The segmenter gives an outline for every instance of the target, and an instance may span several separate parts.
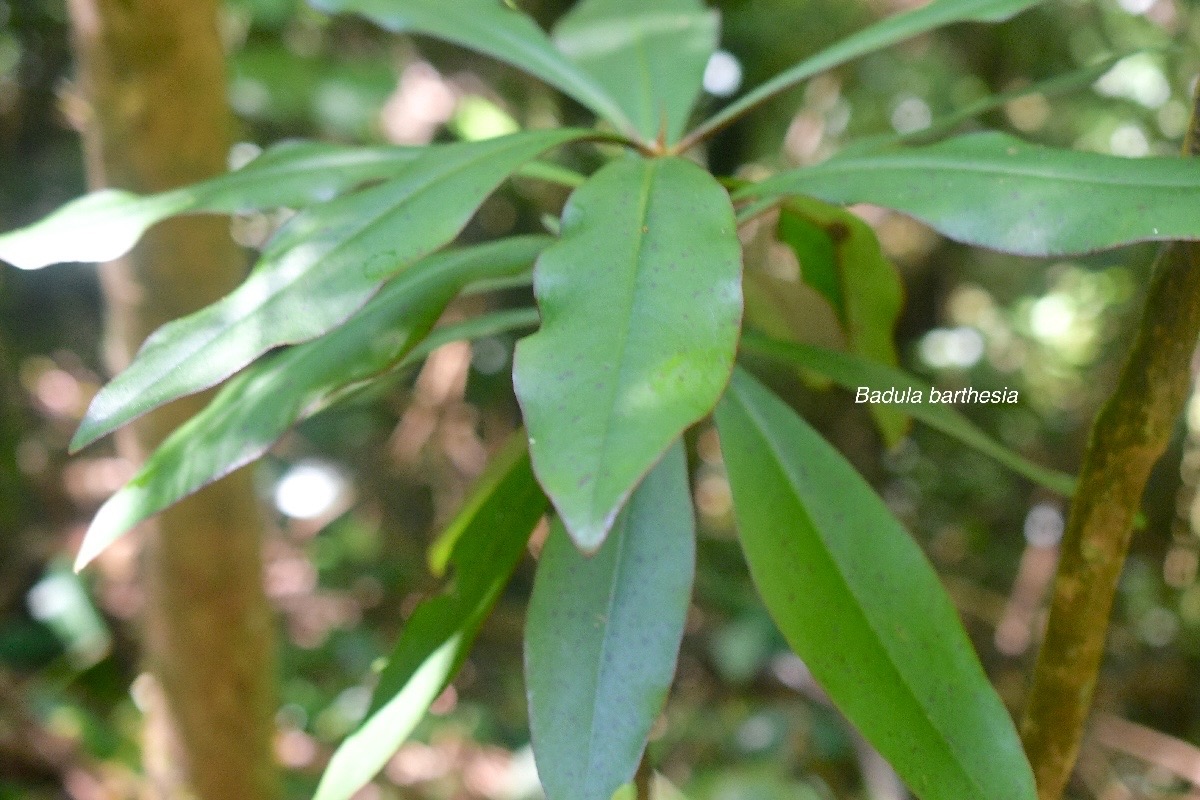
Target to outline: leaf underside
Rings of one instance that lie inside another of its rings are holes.
[[[652,726],[663,705],[674,674],[690,598],[695,558],[694,524],[683,445],[676,443],[636,490],[603,546],[591,557],[580,554],[559,522],[554,522],[540,558],[526,623],[525,658],[530,723],[538,772],[549,800],[608,800],[619,786],[633,778]]]

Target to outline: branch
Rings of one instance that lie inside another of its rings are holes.
[[[1060,800],[1077,758],[1084,725],[1093,699],[1115,592],[1127,553],[1133,525],[1150,471],[1169,443],[1191,386],[1190,363],[1200,329],[1200,243],[1174,242],[1166,245],[1156,262],[1139,328],[1115,389],[1094,422],[1064,536],[1047,629],[1034,674],[1034,681],[1021,729],[1025,749],[1035,772],[1040,800]],[[1200,90],[1199,86],[1183,154],[1200,155]]]

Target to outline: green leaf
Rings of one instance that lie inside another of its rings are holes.
[[[436,697],[443,691],[464,660],[483,620],[487,617],[524,552],[530,532],[548,505],[532,474],[522,435],[518,435],[482,477],[480,484],[450,527],[455,545],[448,564],[455,573],[445,592],[419,604],[406,624],[382,674],[366,721],[339,746],[323,775],[314,800],[347,800],[374,777],[409,735]]]
[[[500,0],[356,0],[309,0],[313,6],[328,13],[356,13],[391,31],[421,34],[454,43],[511,64],[563,91],[624,132],[632,133],[632,125],[621,108],[591,76],[560,53],[534,21],[522,12]]]
[[[417,148],[385,147],[347,147],[315,142],[287,142],[271,148],[240,169],[210,180],[155,195],[144,196],[113,189],[98,191],[73,201],[33,225],[0,236],[0,259],[26,270],[64,262],[97,262],[115,259],[129,251],[148,227],[167,217],[183,213],[234,213],[267,208],[304,205],[329,199],[366,180],[391,176],[417,157]]]
[[[673,677],[690,598],[695,558],[694,524],[683,445],[676,443],[630,498],[629,504],[600,550],[593,557],[582,556],[557,520],[542,551],[527,615],[525,653],[530,725],[538,771],[549,800],[608,800],[621,784],[633,779],[655,718],[660,713]]]
[[[925,400],[930,396],[930,384],[901,370],[854,355],[802,344],[772,340],[747,332],[741,339],[741,347],[746,352],[796,364],[825,376],[851,392],[857,392],[860,387],[882,392],[892,388],[917,390]],[[994,440],[949,405],[937,403],[898,401],[889,407],[906,412],[916,419],[986,455],[1039,485],[1066,496],[1073,495],[1075,480],[1068,474],[1036,465]]]
[[[514,363],[514,384],[528,426],[534,469],[577,545],[587,552],[598,548],[629,493],[682,430],[709,412],[726,384],[735,352],[741,311],[740,248],[728,195],[706,171],[680,158],[649,160],[633,157],[609,163],[572,194],[564,210],[561,239],[544,252],[535,266],[535,291],[544,321],[539,332],[518,342]]]
[[[515,169],[547,149],[590,135],[583,131],[566,129],[522,133],[485,141],[428,147],[389,181],[300,212],[272,239],[249,278],[225,298],[191,315],[164,325],[148,338],[132,364],[97,394],[72,442],[72,449],[80,448],[161,404],[215,385],[273,347],[314,339],[345,321],[377,291],[384,281],[453,240],[486,197]]]
[[[885,757],[922,800],[1033,800],[1036,796],[1032,774],[1007,711],[989,683],[952,604],[918,546],[849,463],[779,399],[745,373],[736,370],[729,390],[717,409],[716,420],[733,495],[739,533],[753,581],[781,632],[834,702]]]
[[[952,240],[1025,256],[1059,256],[1086,253],[1141,241],[1200,239],[1200,219],[1193,210],[1200,201],[1200,164],[1193,159],[1155,157],[1136,159],[1042,147],[1001,133],[989,132],[953,138],[930,146],[839,156],[813,167],[789,171],[737,191],[735,199],[754,201],[753,208],[765,208],[790,195],[809,195],[834,203],[866,202],[892,208],[919,219]]]
[[[898,363],[894,340],[894,330],[904,305],[904,286],[895,266],[886,258],[872,228],[859,217],[841,208],[807,198],[796,197],[781,206],[777,231],[779,238],[793,250],[801,264],[801,277],[829,299],[841,323],[849,350],[878,362],[894,366]],[[888,446],[896,445],[908,430],[907,417],[887,406],[872,406],[871,413]]]
[[[694,144],[729,124],[752,109],[813,76],[857,58],[946,25],[961,22],[1000,22],[1038,4],[1044,0],[934,0],[922,7],[887,18],[839,41],[830,47],[784,71],[731,104],[701,125],[684,139],[686,144]]]
[[[682,133],[702,87],[704,71],[719,39],[719,14],[707,10],[699,0],[658,0],[651,4],[642,0],[582,0],[557,22],[552,35],[556,46],[589,74],[618,102],[644,140],[653,141],[663,134],[667,144],[675,142]]]
[[[344,325],[323,337],[292,347],[251,367],[219,392],[207,407],[170,435],[147,460],[135,477],[104,503],[88,529],[75,564],[80,569],[133,526],[264,454],[292,425],[326,407],[348,388],[381,374],[406,357],[434,323],[445,305],[467,281],[521,271],[531,262],[549,239],[532,235],[430,256],[387,284],[381,292]]]

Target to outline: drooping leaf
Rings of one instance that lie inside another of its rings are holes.
[[[854,59],[946,25],[961,22],[1000,22],[1038,4],[1044,0],[934,0],[926,5],[885,19],[841,40],[828,48],[782,72],[737,100],[705,122],[686,137],[685,141],[694,142],[729,124],[752,109],[813,76]]]
[[[651,4],[641,0],[582,0],[557,22],[552,35],[557,47],[587,72],[617,101],[644,140],[653,141],[663,133],[666,143],[674,143],[682,133],[702,87],[704,70],[718,43],[719,14],[706,9],[699,0],[657,0]]]
[[[694,525],[683,445],[676,443],[636,490],[605,543],[594,556],[582,556],[558,521],[554,522],[540,558],[526,623],[525,659],[530,724],[538,772],[549,800],[608,800],[618,787],[634,777],[655,717],[660,713],[673,677],[691,592],[695,555]]]
[[[500,0],[356,0],[309,0],[313,6],[328,13],[356,13],[391,31],[421,34],[457,44],[511,64],[563,91],[624,132],[633,133],[632,125],[616,101],[586,72],[561,54],[534,21],[522,12]]]
[[[370,712],[358,729],[343,741],[327,766],[314,800],[347,800],[378,773],[407,737],[462,664],[483,620],[487,617],[519,561],[533,527],[548,505],[532,474],[523,441],[515,441],[497,458],[450,527],[454,543],[448,566],[455,572],[445,592],[419,604],[406,624],[375,689]]]
[[[345,389],[377,376],[405,358],[430,328],[453,295],[470,280],[522,271],[546,244],[549,237],[528,236],[432,255],[387,284],[384,289],[347,323],[324,336],[290,348],[255,365],[222,389],[206,408],[170,435],[147,460],[138,473],[101,507],[85,535],[75,566],[78,570],[136,524],[264,454],[292,425],[324,408]]]
[[[391,176],[417,157],[417,148],[389,147],[348,147],[316,142],[285,142],[269,149],[242,168],[210,180],[158,194],[145,196],[114,189],[102,190],[72,201],[33,225],[0,236],[0,259],[23,269],[35,269],[55,263],[105,261],[117,258],[129,251],[148,227],[167,217],[184,213],[234,213],[267,208],[300,206],[329,199],[366,180]]]
[[[71,445],[76,450],[161,404],[215,385],[275,346],[311,340],[344,322],[376,292],[384,281],[453,240],[485,198],[520,165],[554,146],[585,137],[587,132],[565,129],[522,133],[485,141],[428,147],[387,182],[308,209],[296,215],[271,241],[249,278],[225,298],[193,314],[164,325],[148,338],[133,362],[95,397]]]
[[[923,400],[929,400],[931,387],[928,383],[899,369],[850,354],[808,345],[774,340],[748,332],[742,336],[741,345],[744,352],[790,362],[825,376],[849,391],[856,392],[863,386],[880,393],[894,387],[900,390],[910,388],[920,392]],[[889,406],[901,411],[995,460],[1017,473],[1042,486],[1065,496],[1070,496],[1074,490],[1074,478],[1068,474],[1036,465],[997,442],[964,417],[951,404],[899,401]]]
[[[777,232],[780,239],[792,249],[800,263],[802,279],[827,297],[839,317],[849,351],[891,366],[898,364],[893,333],[904,305],[904,286],[896,268],[885,256],[872,228],[859,217],[841,208],[803,197],[796,197],[781,206]],[[871,413],[888,446],[896,444],[908,430],[907,417],[888,406],[872,406]]]
[[[1026,256],[1058,256],[1086,253],[1141,241],[1200,239],[1200,217],[1191,211],[1200,200],[1200,164],[1194,160],[1157,157],[1137,159],[1035,146],[1006,134],[991,132],[956,137],[933,145],[835,157],[814,167],[789,171],[737,191],[735,198],[763,207],[790,195],[809,195],[833,203],[866,202],[886,206],[921,220],[947,237],[968,244]]]
[[[518,343],[514,363],[514,383],[528,428],[534,469],[577,545],[587,552],[598,548],[632,488],[685,428],[709,412],[729,378],[741,315],[740,250],[728,195],[705,170],[677,157],[652,160],[631,157],[608,164],[571,195],[563,214],[561,239],[542,254],[535,266],[535,291],[544,320],[540,331]]]
[[[1031,771],[1008,713],[988,681],[951,602],[921,550],[852,466],[786,405],[744,372],[736,370],[729,390],[717,408],[716,420],[733,495],[738,531],[755,586],[782,633],[832,699],[922,800],[1033,800],[1036,796]]]

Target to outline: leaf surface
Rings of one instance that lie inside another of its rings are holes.
[[[543,320],[540,331],[518,343],[514,363],[514,384],[528,428],[535,471],[577,545],[586,552],[598,549],[630,491],[684,429],[709,412],[726,384],[735,352],[742,306],[740,286],[741,253],[729,197],[710,175],[692,163],[678,158],[649,160],[633,157],[609,163],[571,195],[563,214],[561,239],[541,254],[534,270],[535,290]]]
[[[1200,201],[1200,164],[1191,159],[1156,157],[1135,159],[1037,146],[1000,132],[988,132],[952,138],[929,146],[838,156],[813,167],[786,172],[737,191],[735,197],[763,208],[791,195],[808,195],[833,203],[867,202],[891,208],[914,217],[955,241],[1019,255],[1049,257],[1086,253],[1141,241],[1192,240],[1200,238],[1200,217],[1192,212]]]
[[[225,298],[191,315],[164,325],[149,337],[130,366],[105,386],[92,402],[71,446],[76,450],[162,404],[217,384],[275,346],[306,341],[330,331],[362,307],[386,280],[454,239],[487,196],[515,169],[549,148],[589,135],[583,131],[566,129],[521,133],[485,141],[428,147],[390,181],[300,212],[272,239],[249,278]]]
[[[622,108],[644,140],[653,141],[663,134],[667,144],[678,140],[702,88],[704,71],[719,39],[719,14],[706,9],[699,0],[658,0],[652,4],[641,0],[582,0],[557,22],[552,35],[556,46],[595,79]]]
[[[210,180],[155,195],[140,195],[116,189],[101,190],[76,199],[34,224],[0,236],[0,259],[24,269],[35,269],[57,263],[109,261],[127,253],[150,226],[168,216],[185,213],[234,213],[269,208],[302,206],[329,199],[366,180],[391,176],[417,157],[417,148],[387,147],[350,147],[303,141],[282,143],[269,149],[242,168]]]
[[[683,445],[675,443],[637,489],[603,546],[592,557],[582,555],[556,520],[541,555],[527,616],[525,650],[530,722],[538,771],[549,800],[608,800],[619,786],[633,778],[655,718],[660,713],[673,677],[691,593],[695,559],[694,525]]]
[[[863,387],[882,392],[890,388],[919,390],[925,400],[930,397],[930,384],[899,369],[851,354],[808,345],[769,339],[753,333],[745,333],[741,342],[742,349],[746,352],[796,364],[826,377],[852,393]],[[897,402],[889,406],[903,412],[939,431],[988,456],[1017,473],[1042,486],[1065,496],[1073,495],[1075,480],[1068,474],[1039,466],[997,442],[958,412],[952,405],[926,402]]]
[[[406,624],[375,689],[371,709],[363,723],[338,748],[323,775],[314,800],[348,800],[383,768],[461,666],[483,620],[487,617],[524,552],[530,532],[548,505],[532,474],[522,435],[518,435],[487,471],[467,503],[449,527],[454,544],[448,565],[455,573],[445,592],[419,604]]]
[[[422,339],[448,302],[465,283],[478,278],[522,271],[549,240],[530,235],[431,256],[393,280],[346,324],[320,338],[290,348],[255,365],[224,387],[207,407],[170,435],[150,456],[135,477],[103,504],[87,531],[75,566],[78,570],[136,524],[259,457],[294,424],[324,408],[345,389],[375,377],[406,357]]]
[[[632,126],[620,106],[594,79],[555,48],[548,37],[529,16],[500,0],[313,0],[309,0],[315,7],[328,13],[356,13],[391,31],[421,34],[457,44],[503,61],[521,69],[570,95],[624,132],[632,132]]]
[[[889,17],[841,40],[828,48],[804,60],[767,81],[734,102],[698,127],[687,139],[694,141],[722,128],[750,110],[813,76],[854,59],[950,24],[962,22],[1000,22],[1038,4],[1044,0],[934,0],[924,6]]]
[[[1033,800],[1036,796],[1032,774],[1007,711],[986,678],[952,604],[918,546],[849,463],[779,399],[744,372],[736,371],[730,389],[717,409],[716,419],[733,494],[739,535],[755,585],[782,633],[835,703],[885,757],[918,797],[928,800]]]
[[[904,287],[896,268],[885,256],[873,229],[864,220],[842,208],[804,197],[796,197],[781,206],[777,232],[779,239],[790,247],[800,262],[802,279],[827,297],[839,318],[849,351],[892,366],[898,363],[893,334],[904,305]],[[907,431],[907,417],[886,406],[871,406],[872,415],[887,445],[895,445]]]

